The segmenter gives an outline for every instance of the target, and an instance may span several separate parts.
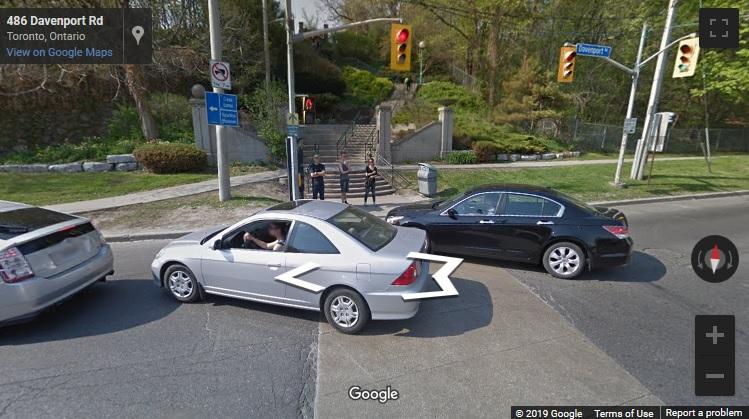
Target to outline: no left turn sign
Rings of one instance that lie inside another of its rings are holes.
[[[219,88],[227,90],[231,90],[231,79],[229,63],[223,61],[211,60],[210,69],[211,81],[212,87]]]

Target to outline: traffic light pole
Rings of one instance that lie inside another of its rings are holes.
[[[669,5],[665,24],[661,40],[660,49],[657,59],[646,115],[643,126],[643,137],[638,143],[633,160],[630,178],[636,180],[641,180],[643,176],[643,171],[648,154],[649,140],[648,134],[653,115],[657,110],[663,78],[665,70],[665,62],[666,54],[660,53],[668,48],[671,35],[671,30],[675,17],[678,0],[669,0]]]
[[[219,186],[219,197],[220,201],[228,201],[231,197],[229,171],[224,141],[225,131],[225,127],[221,125],[216,125],[216,152]],[[219,14],[218,0],[208,0],[209,27],[211,58],[213,60],[221,60],[222,52],[221,27],[220,25]],[[213,88],[214,93],[223,93],[225,90],[218,88]]]
[[[635,63],[634,70],[631,75],[632,81],[626,115],[626,119],[630,119],[633,114],[637,87],[639,79],[641,60],[647,33],[648,28],[646,22],[642,28],[641,36]],[[628,134],[627,130],[623,130],[622,138],[613,185],[617,187],[622,187],[621,176],[628,138]]]

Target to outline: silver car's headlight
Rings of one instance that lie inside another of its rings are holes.
[[[398,225],[400,222],[404,217],[405,216],[389,216],[386,218],[386,222],[387,222],[394,225]]]

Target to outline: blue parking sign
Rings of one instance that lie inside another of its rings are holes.
[[[239,126],[237,95],[209,92],[205,92],[205,101],[208,125]]]

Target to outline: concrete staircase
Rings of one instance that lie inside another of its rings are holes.
[[[355,125],[308,125],[302,128],[301,136],[303,140],[304,166],[305,174],[313,155],[318,153],[322,163],[326,164],[325,191],[326,199],[340,198],[340,180],[337,163],[339,158],[339,152],[343,150],[347,152],[351,166],[350,177],[350,186],[348,196],[352,198],[364,196],[364,186],[365,176],[364,171],[366,158],[369,152],[374,152],[367,147],[373,147],[376,140],[376,126],[369,124],[359,124]],[[377,195],[385,195],[394,193],[395,189],[381,176],[377,180],[375,188]],[[311,197],[311,185],[309,177],[305,177],[306,197]],[[345,140],[341,139],[345,134]]]

